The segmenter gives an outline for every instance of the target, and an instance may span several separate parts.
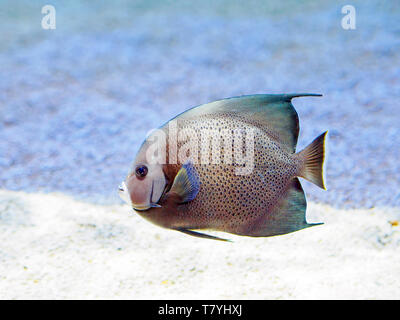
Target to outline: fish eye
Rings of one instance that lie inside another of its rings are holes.
[[[147,175],[148,171],[148,168],[146,166],[142,165],[141,165],[137,167],[136,166],[135,173],[138,178],[143,178]]]

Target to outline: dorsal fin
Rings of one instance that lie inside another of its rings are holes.
[[[212,102],[192,108],[174,118],[190,119],[194,119],[199,116],[208,115],[215,113],[239,113],[242,117],[250,119],[265,127],[270,131],[274,133],[278,141],[286,146],[294,152],[296,147],[299,130],[299,126],[298,115],[291,102],[292,98],[306,96],[322,96],[319,94],[299,93],[301,94],[263,94],[249,95],[229,98]]]

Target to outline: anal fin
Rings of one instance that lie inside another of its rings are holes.
[[[210,235],[202,233],[187,229],[183,228],[178,228],[176,230],[189,235],[201,238],[216,240],[229,242],[233,242],[231,240],[227,239],[225,239]]]
[[[321,223],[315,223],[311,224],[307,223],[305,215],[307,207],[305,195],[298,178],[294,178],[291,183],[291,184],[286,193],[267,213],[255,221],[249,228],[246,235],[257,237],[265,237],[285,234],[296,231],[313,226],[323,224]]]

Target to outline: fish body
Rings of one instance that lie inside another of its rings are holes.
[[[125,199],[129,197],[134,208],[140,201],[136,201],[138,190],[150,190],[150,178],[147,188],[135,173],[135,168],[149,167],[148,172],[158,170],[158,175],[151,180],[151,193],[143,206],[136,206],[137,211],[142,217],[162,227],[176,230],[197,236],[215,238],[193,230],[211,229],[246,236],[263,237],[283,234],[306,228],[316,224],[308,224],[305,218],[306,200],[298,177],[303,177],[325,189],[322,173],[323,167],[325,133],[318,137],[305,150],[295,153],[299,128],[298,116],[291,103],[291,99],[300,95],[256,95],[231,98],[217,101],[193,108],[179,115],[161,127],[158,132],[148,137],[141,147],[134,162],[133,169],[125,181]],[[149,151],[154,145],[154,135],[165,136],[166,142],[161,149],[166,154],[161,162],[153,165],[149,164]],[[194,140],[199,143],[187,143]]]

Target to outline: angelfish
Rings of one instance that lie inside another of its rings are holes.
[[[166,135],[165,158],[162,163],[154,163],[147,158],[151,147],[152,135],[148,136],[138,151],[131,170],[126,179],[119,187],[120,195],[139,215],[157,225],[198,237],[221,240],[226,240],[198,231],[206,229],[253,237],[265,237],[286,234],[322,223],[306,223],[306,198],[298,177],[303,178],[326,190],[324,180],[325,139],[328,131],[321,134],[303,150],[296,153],[296,147],[299,131],[298,115],[291,102],[292,98],[304,96],[322,96],[318,94],[258,94],[224,99],[192,108],[175,117],[159,128]],[[176,155],[171,153],[171,149],[176,152],[185,145],[185,141],[178,141],[174,148],[170,148],[172,134],[177,135],[171,131],[172,120],[178,132],[189,129],[199,135],[206,129],[221,133],[220,152],[225,155],[219,163],[201,163],[196,153],[181,163]],[[243,167],[243,163],[239,163],[225,152],[233,150],[232,133],[236,130],[246,130],[253,133],[252,158],[252,170],[247,174],[237,174],[237,167]]]

